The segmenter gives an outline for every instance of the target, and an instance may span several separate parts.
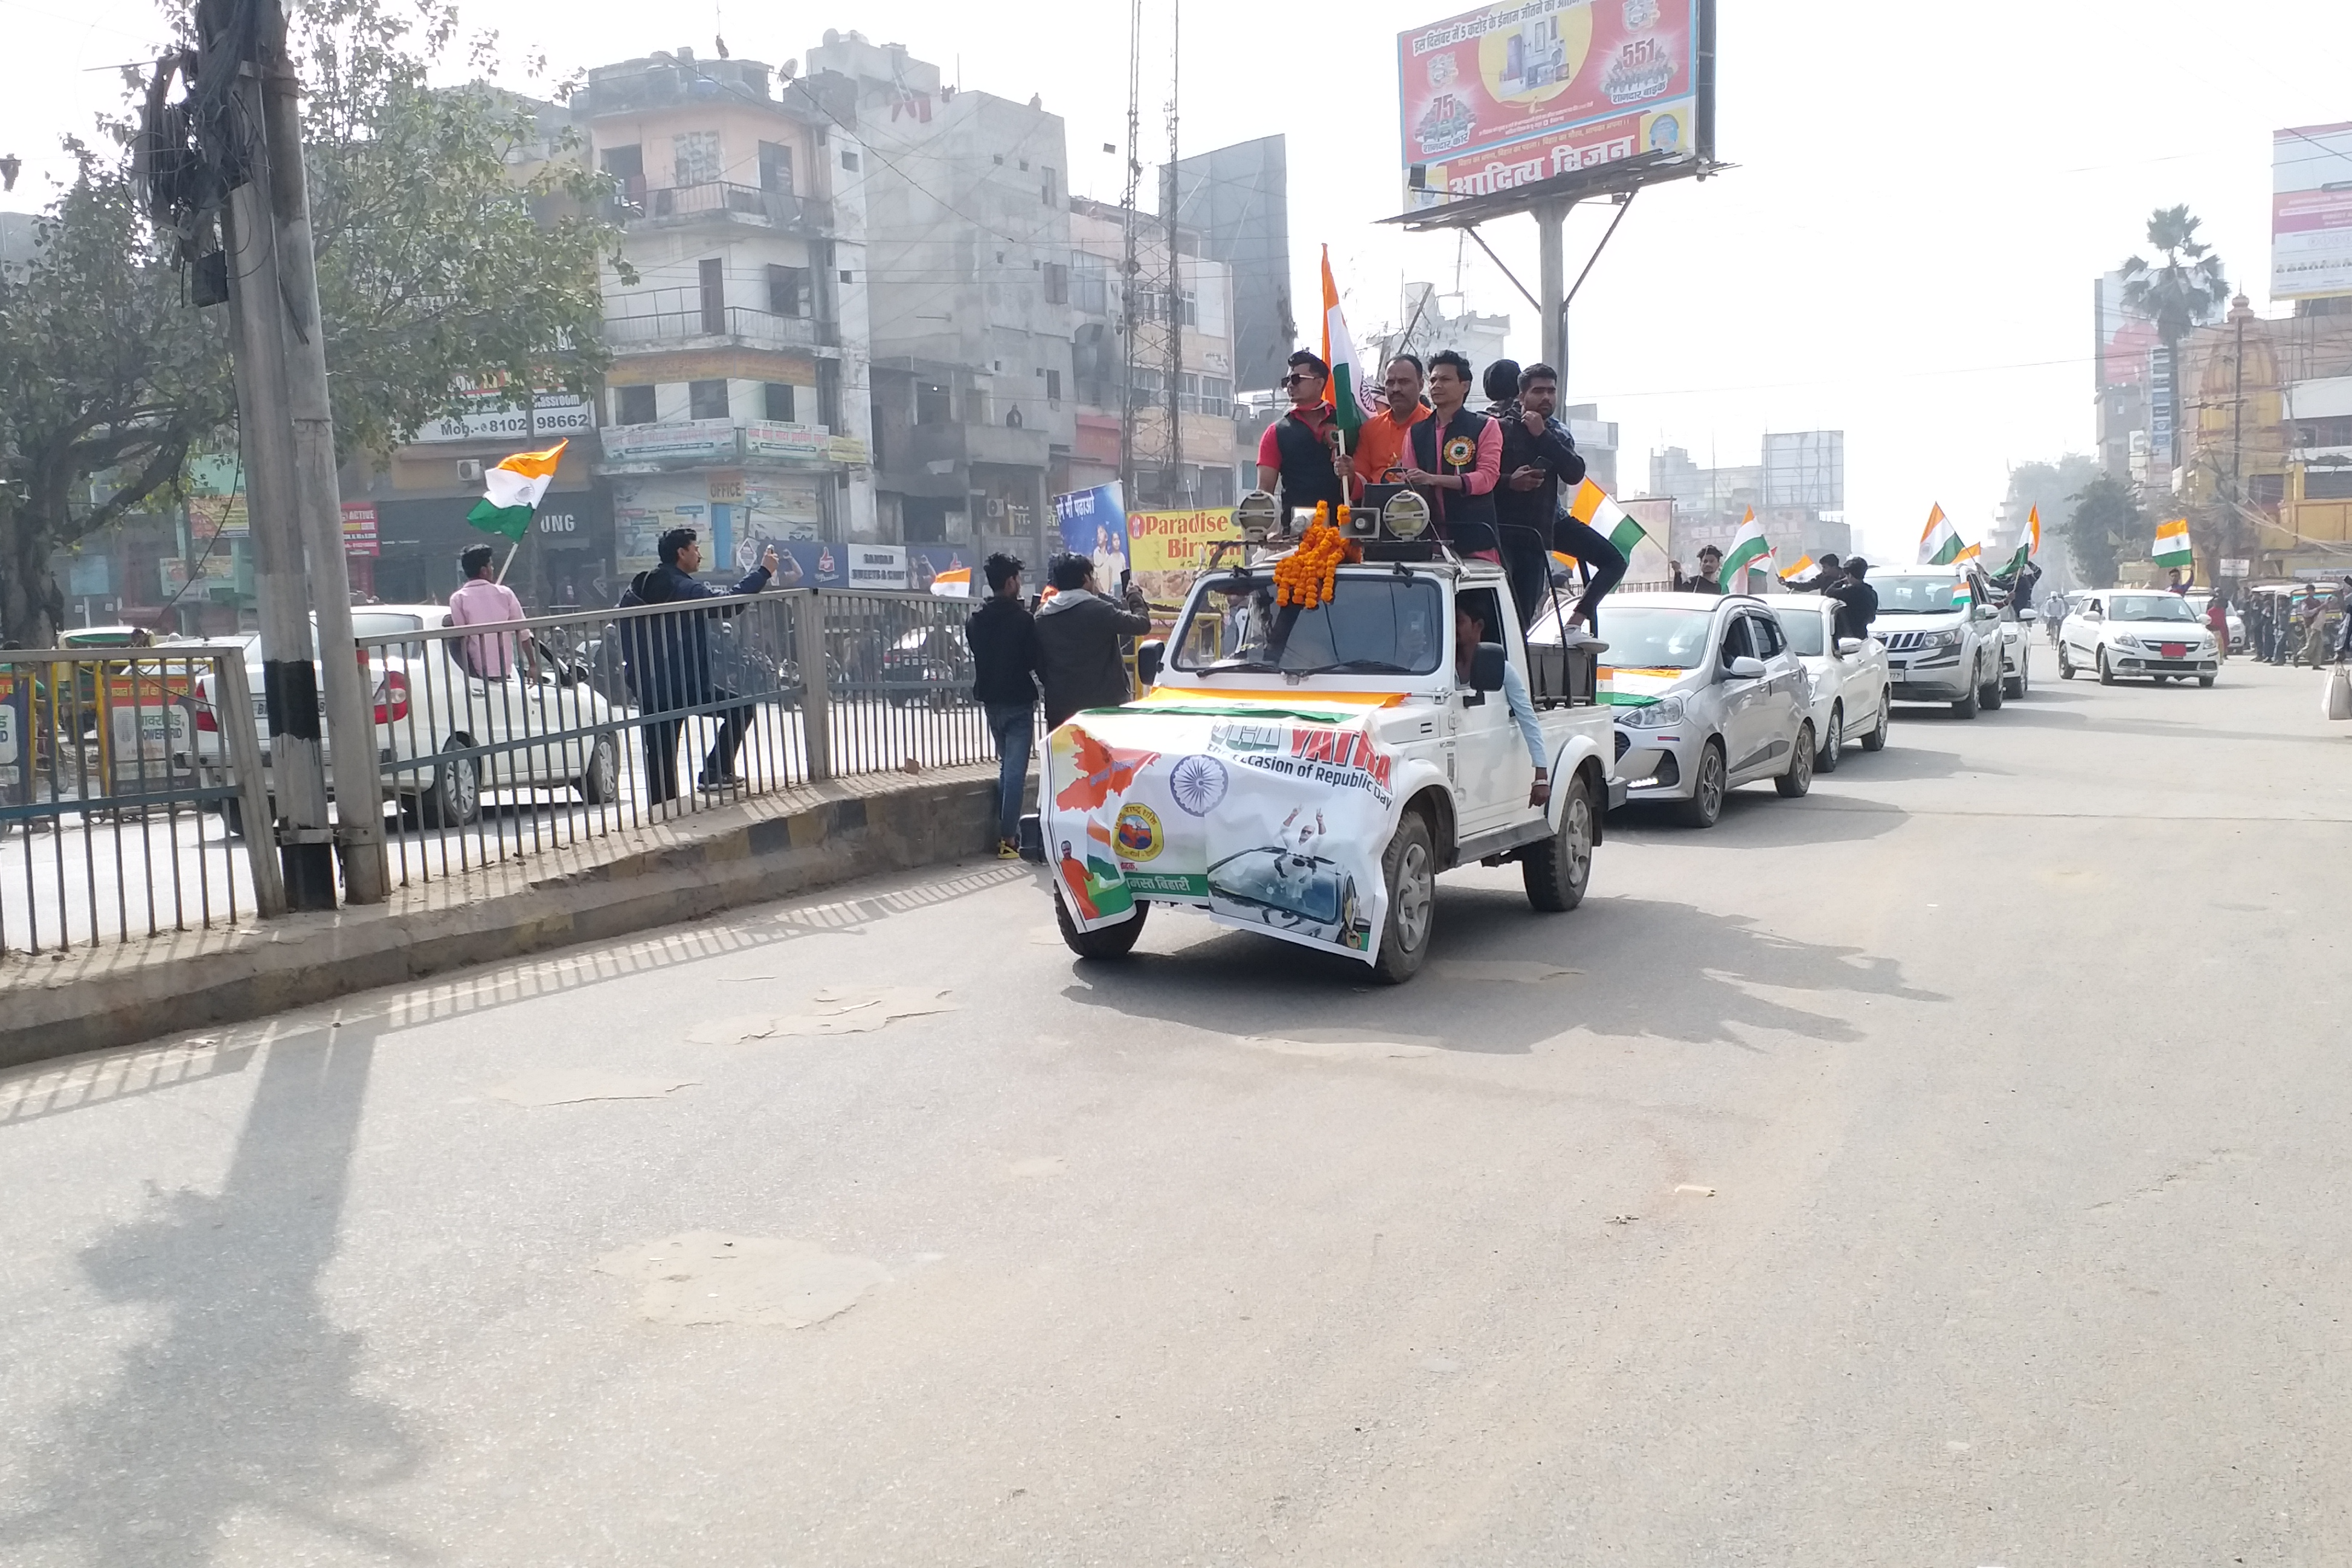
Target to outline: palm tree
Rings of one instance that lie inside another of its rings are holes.
[[[2137,255],[2123,263],[2125,308],[2152,322],[2168,351],[2167,392],[2173,415],[2175,449],[2156,455],[2168,468],[2175,458],[2179,427],[2179,364],[2180,346],[2194,327],[2217,316],[2231,293],[2221,258],[2194,237],[2200,224],[2184,205],[2152,212],[2146,232],[2148,244],[2161,254],[2161,265],[2154,266]]]

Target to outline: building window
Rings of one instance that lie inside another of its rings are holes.
[[[1109,303],[1109,262],[1108,258],[1081,251],[1074,258],[1076,271],[1074,302],[1078,310],[1089,315],[1100,316],[1108,313]]]
[[[839,281],[844,284],[850,284],[854,282],[853,270],[846,268],[842,268],[838,274]]]
[[[682,188],[714,183],[719,179],[721,171],[720,139],[716,130],[681,133],[672,138],[674,185]]]
[[[689,416],[697,420],[730,418],[728,393],[728,383],[723,379],[694,381],[688,384]]]
[[[952,422],[951,402],[948,388],[941,384],[919,383],[916,394],[916,424],[920,425],[940,425]]]
[[[620,197],[629,205],[642,209],[646,202],[646,188],[641,148],[638,144],[607,148],[600,156],[602,171],[614,179],[620,187]]]
[[[1050,206],[1057,204],[1057,178],[1055,169],[1052,166],[1044,166],[1041,172],[1041,194],[1043,204]]]
[[[656,387],[649,384],[616,387],[615,423],[624,426],[650,424],[656,421]]]
[[[768,421],[782,423],[795,423],[794,388],[791,384],[767,383],[763,384],[763,416]]]
[[[2352,446],[2352,416],[2302,420],[2296,423],[2295,446],[2303,447],[2315,447]]]
[[[811,268],[772,264],[766,268],[769,312],[782,316],[802,317],[810,314]]]
[[[993,163],[998,166],[1002,166],[1005,161],[1003,153],[992,154]]]
[[[1062,394],[1062,378],[1058,370],[1049,369],[1045,372],[1049,408],[1059,408]]]
[[[2283,501],[2284,494],[2285,475],[2277,473],[2259,473],[2248,477],[2247,492],[2249,502],[2258,507],[2275,510]]]
[[[758,145],[761,188],[765,191],[790,194],[793,189],[792,148],[788,145],[761,141]]]
[[[2304,480],[2304,499],[2307,500],[2352,500],[2352,471],[2305,469]]]
[[[724,272],[722,260],[716,258],[705,258],[698,261],[698,278],[700,306],[701,330],[706,334],[723,335],[727,331],[724,292]]]
[[[1043,267],[1044,293],[1045,302],[1051,304],[1066,304],[1069,300],[1069,268],[1066,263],[1049,262]]]
[[[845,150],[841,154],[841,166],[845,171],[855,173],[859,170],[859,156],[856,152]]]

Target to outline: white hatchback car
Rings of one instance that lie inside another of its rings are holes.
[[[2184,598],[2166,591],[2139,589],[2089,590],[2070,596],[2070,611],[2062,626],[2057,651],[2061,679],[2071,679],[2078,669],[2095,670],[2103,685],[2114,685],[2121,678],[2149,678],[2157,684],[2194,678],[2202,688],[2215,685],[2221,654],[2209,629]]]
[[[1816,752],[1809,677],[1764,601],[1745,595],[1633,592],[1611,595],[1601,607],[1599,635],[1607,644],[1604,670],[1615,724],[1616,772],[1628,782],[1627,799],[1672,803],[1685,825],[1706,828],[1717,820],[1729,788],[1770,777],[1782,796],[1801,796],[1811,788]]]
[[[1776,596],[1769,602],[1793,651],[1810,677],[1811,696],[1811,717],[1818,742],[1815,767],[1818,773],[1836,771],[1846,740],[1858,740],[1865,751],[1875,752],[1884,748],[1889,732],[1892,701],[1885,647],[1874,638],[1838,638],[1834,633],[1838,605],[1812,594]]]

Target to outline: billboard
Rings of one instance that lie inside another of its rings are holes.
[[[1129,567],[1129,539],[1121,483],[1116,482],[1057,495],[1051,499],[1063,549],[1071,553],[1087,556],[1094,561],[1099,584],[1108,591],[1116,588]]]
[[[2270,294],[2276,300],[2352,294],[2352,123],[2281,130],[2273,133],[2273,259]]]
[[[2105,274],[2095,282],[2095,321],[2097,389],[2103,393],[2109,388],[2145,385],[2149,355],[2159,341],[2153,321],[2125,308],[2126,276],[2119,270]]]
[[[1647,153],[1701,154],[1702,24],[1706,0],[1516,0],[1474,10],[1399,35],[1402,132],[1409,201],[1425,206],[1461,197],[1487,195]]]
[[[1764,504],[1769,508],[1800,509],[1816,511],[1843,510],[1843,435],[1842,431],[1788,432],[1763,436]]]

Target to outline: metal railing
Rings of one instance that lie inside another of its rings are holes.
[[[391,884],[412,888],[667,825],[819,780],[960,766],[993,756],[962,632],[971,599],[807,589],[541,617],[487,629],[434,625],[357,639],[356,654],[368,667]],[[282,910],[268,773],[268,719],[261,700],[257,643],[147,650],[0,655],[0,956],[144,936]]]
[[[716,337],[733,338],[756,347],[810,348],[831,345],[834,336],[830,324],[810,316],[781,315],[747,307],[723,306],[715,312],[697,306],[606,317],[603,324],[607,342],[621,348]]]
[[[267,809],[261,752],[252,727],[223,721],[251,710],[244,647],[229,645],[172,645],[148,649],[0,651],[0,960],[234,923],[244,917],[283,913],[285,900],[275,851],[264,843],[236,844],[228,824]]]
[[[832,204],[823,199],[728,182],[710,182],[688,185],[648,188],[617,205],[618,216],[627,226],[711,218],[823,229],[832,226]]]

